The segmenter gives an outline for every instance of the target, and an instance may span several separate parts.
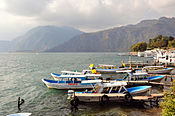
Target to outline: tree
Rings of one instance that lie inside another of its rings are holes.
[[[151,48],[157,48],[168,47],[168,43],[169,41],[173,41],[175,39],[171,36],[167,37],[169,36],[166,36],[158,35],[158,36],[152,39],[149,39],[148,47]]]
[[[166,91],[164,94],[164,98],[163,98],[164,100],[165,101],[161,102],[160,106],[162,107],[162,115],[165,116],[175,116],[175,80],[174,80],[169,91]]]
[[[138,43],[131,46],[131,51],[136,52],[141,52],[145,51],[147,47],[147,43],[145,42],[138,42]]]
[[[168,47],[174,47],[175,49],[175,41],[169,41],[168,43]]]

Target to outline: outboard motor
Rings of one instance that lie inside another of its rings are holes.
[[[68,94],[66,95],[68,95],[67,99],[71,100],[74,96],[74,90],[68,90]]]

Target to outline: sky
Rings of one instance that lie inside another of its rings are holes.
[[[175,0],[0,0],[0,40],[11,40],[23,34],[32,28],[38,26],[50,25],[59,26],[70,26],[78,29],[85,32],[92,32],[107,29],[112,27],[116,27],[129,24],[135,24],[142,20],[149,19],[157,19],[164,16],[169,17],[175,17]]]

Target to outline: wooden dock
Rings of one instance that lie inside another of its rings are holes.
[[[152,94],[148,96],[134,96],[133,99],[134,100],[142,101],[140,100],[145,101],[161,98],[163,98],[164,94],[163,96],[163,93],[159,93],[161,94]]]

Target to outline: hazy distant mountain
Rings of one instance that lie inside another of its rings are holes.
[[[30,30],[22,36],[21,36],[17,38],[12,41],[13,47],[14,48],[10,51],[43,51],[54,47],[61,44],[66,41],[77,35],[82,34],[82,32],[76,29],[69,27],[65,27],[47,26],[40,26],[35,28],[34,28]]]
[[[0,40],[0,52],[5,52],[9,51],[10,48],[9,47],[11,46],[11,42],[9,41]]]
[[[165,36],[175,36],[175,18],[169,18],[163,17],[157,20],[144,20],[139,23],[135,25],[130,25],[119,27],[114,28],[98,32],[92,33],[86,33],[76,36],[63,44],[57,46],[52,49],[51,49],[47,51],[56,52],[106,52],[125,51],[129,51],[131,45],[136,43],[140,41],[147,41],[152,38],[153,38],[158,35],[161,34]]]

